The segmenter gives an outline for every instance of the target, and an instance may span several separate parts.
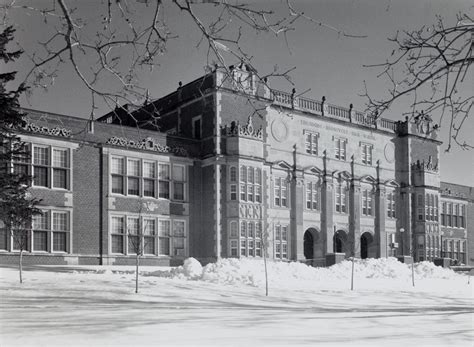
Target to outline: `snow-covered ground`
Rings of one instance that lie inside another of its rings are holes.
[[[24,283],[19,285],[17,269],[9,267],[0,268],[0,346],[49,346],[53,345],[72,346],[204,345],[221,346],[293,346],[297,345],[330,346],[474,346],[474,302],[473,283],[468,284],[468,276],[434,266],[426,262],[415,265],[415,288],[411,282],[411,268],[391,258],[375,260],[357,261],[355,265],[354,290],[350,290],[351,262],[344,262],[329,268],[313,268],[297,263],[268,263],[269,297],[265,296],[264,266],[261,260],[223,260],[203,268],[195,261],[189,260],[183,268],[140,268],[140,294],[134,294],[134,267],[29,267],[24,273]]]

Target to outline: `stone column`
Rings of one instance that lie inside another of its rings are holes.
[[[334,207],[334,185],[332,176],[328,174],[324,174],[322,186],[321,191],[321,231],[322,241],[325,246],[325,254],[333,253],[333,247],[334,225],[333,219]]]
[[[387,256],[388,246],[387,234],[385,229],[386,209],[386,192],[385,185],[378,182],[375,197],[375,240],[377,248],[377,257],[379,258]]]
[[[356,179],[352,179],[350,192],[349,213],[349,230],[348,241],[353,249],[350,249],[351,255],[352,256],[360,258],[360,242],[361,232],[360,227],[361,205],[361,190],[360,181]]]
[[[299,260],[304,259],[304,246],[303,242],[304,232],[303,228],[304,194],[304,178],[297,172],[293,178],[290,185],[291,203],[290,217],[291,245],[291,260]]]

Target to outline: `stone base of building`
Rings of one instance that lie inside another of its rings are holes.
[[[327,254],[326,255],[326,266],[330,266],[341,262],[345,259],[345,253],[329,253]]]
[[[399,261],[406,264],[412,264],[413,262],[413,258],[410,256],[399,256],[397,257],[398,261]]]
[[[435,258],[434,257],[433,262],[436,266],[440,266],[445,268],[450,266],[451,264],[451,259],[449,258]]]

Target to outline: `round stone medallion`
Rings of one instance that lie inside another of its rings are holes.
[[[271,127],[271,131],[273,136],[278,142],[282,142],[286,140],[288,136],[288,126],[280,119],[275,119],[272,123]]]
[[[391,143],[387,143],[384,149],[384,152],[385,158],[389,163],[393,163],[395,159],[395,154],[394,156],[395,150],[395,148],[393,144]]]

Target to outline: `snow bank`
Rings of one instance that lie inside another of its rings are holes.
[[[247,285],[257,287],[265,287],[265,268],[263,260],[251,258],[235,259],[221,259],[215,263],[211,263],[203,267],[195,258],[187,258],[184,265],[168,271],[157,271],[147,274],[152,276],[203,281],[219,284],[234,285]],[[351,277],[352,262],[347,260],[327,268],[315,268],[302,263],[274,261],[268,260],[267,265],[268,278],[270,286],[288,289],[342,289],[347,287]],[[366,289],[409,288],[411,284],[412,273],[411,266],[400,262],[393,258],[355,260],[354,267],[354,279],[356,287]],[[430,262],[421,262],[414,265],[415,279],[419,287],[424,282],[426,287],[430,287],[429,281],[437,279],[444,280],[445,284],[454,286],[456,281],[465,281],[466,277],[451,270],[439,267]]]

